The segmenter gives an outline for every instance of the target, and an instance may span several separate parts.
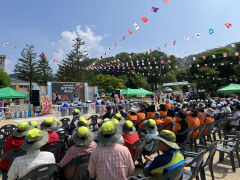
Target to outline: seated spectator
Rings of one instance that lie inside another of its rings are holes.
[[[114,118],[116,118],[119,122],[122,127],[125,122],[125,120],[120,113],[116,113],[114,116]]]
[[[49,117],[47,118],[42,122],[41,126],[41,130],[46,131],[47,131],[49,136],[48,141],[48,143],[55,141],[59,141],[59,136],[56,132],[52,131],[55,130],[57,128],[57,124],[55,120],[53,118]]]
[[[174,133],[168,130],[162,130],[159,136],[156,136],[152,138],[158,140],[158,147],[161,152],[163,152],[163,154],[158,156],[154,159],[148,156],[145,157],[148,162],[144,169],[144,174],[147,176],[152,176],[153,179],[160,179],[169,171],[173,168],[181,164],[184,164],[184,158],[180,151],[177,149],[180,149],[176,142],[176,137]]]
[[[142,128],[143,121],[145,120],[146,116],[144,112],[143,108],[140,108],[140,109],[137,114],[137,122],[138,128]]]
[[[74,124],[76,120],[77,121],[79,118],[80,114],[80,110],[78,109],[74,109],[73,114],[73,118],[70,124],[70,130],[72,131],[76,128]]]
[[[156,125],[163,124],[163,122],[160,118],[160,113],[159,112],[155,112],[155,116],[154,116],[156,123]]]
[[[53,131],[55,132],[59,132],[64,130],[62,127],[63,124],[62,123],[60,120],[61,119],[55,118],[54,120],[56,121],[57,125],[55,130]]]
[[[68,150],[63,158],[60,162],[60,167],[64,167],[66,165],[75,158],[88,154],[90,154],[93,150],[97,148],[97,144],[92,140],[94,140],[94,136],[92,132],[86,127],[84,126],[82,126],[78,128],[78,130],[73,132],[72,139],[75,145],[74,145]],[[66,168],[64,174],[66,178],[70,180],[72,177],[75,170],[75,167],[73,166]]]
[[[147,119],[154,119],[155,111],[155,106],[153,105],[152,104],[149,108],[149,112],[147,114]]]
[[[37,121],[31,121],[30,123],[29,121],[29,125],[34,126],[32,127],[36,128],[40,129],[40,126]]]
[[[207,110],[207,114],[205,119],[204,122],[206,124],[213,123],[214,121],[214,117],[213,119],[214,114],[214,110],[212,108],[208,108]],[[208,129],[208,127],[206,127],[203,133],[205,135],[207,133]]]
[[[204,109],[202,108],[198,108],[198,116],[197,114],[200,124],[203,124],[205,120],[205,118]]]
[[[13,162],[9,170],[8,175],[8,180],[11,180],[20,179],[30,171],[38,166],[47,164],[51,164],[55,163],[55,158],[52,152],[40,151],[40,148],[46,144],[47,144],[48,140],[48,133],[44,131],[42,131],[36,128],[35,128],[28,131],[24,140],[24,142],[21,147],[23,149],[28,152],[24,155],[16,158]]]
[[[137,123],[137,119],[136,110],[133,108],[131,108],[129,114],[127,116],[126,120],[128,120],[132,121],[135,126]]]
[[[100,106],[100,110],[99,117],[102,117],[106,112],[106,105],[104,101],[102,101]]]
[[[197,118],[198,113],[197,109],[192,109],[190,112],[189,116],[187,116],[188,123],[188,127],[193,127],[194,129],[198,128],[198,127],[200,124],[198,117]],[[197,130],[193,131],[192,139],[193,138],[194,138],[198,135],[199,131],[200,130]]]
[[[163,128],[166,130],[169,130],[171,128],[169,126],[168,125],[173,122],[174,122],[175,113],[174,109],[169,109],[167,113],[167,117],[163,120],[164,126],[168,126],[169,127],[167,127]]]
[[[168,110],[173,108],[173,105],[171,104],[169,99],[167,99],[166,102],[166,108],[167,112]]]
[[[83,126],[87,127],[88,123],[86,119],[84,119],[86,118],[82,116],[78,118],[80,119],[77,121],[76,120],[74,124],[76,128],[72,131],[78,130],[76,129],[82,126]]]
[[[28,131],[29,130],[34,128],[28,124],[30,123],[26,122],[21,122],[17,124],[17,129],[10,135],[8,137],[6,141],[5,146],[4,152],[6,152],[12,149],[19,148],[20,148],[24,141],[24,138]],[[4,158],[1,162],[0,160],[0,169],[2,170],[3,174],[3,179],[6,179],[7,171],[9,169],[9,165],[8,158]]]
[[[161,119],[165,119],[166,115],[167,117],[167,112],[166,105],[164,104],[160,104],[160,117]]]
[[[146,135],[141,134],[144,136],[145,136],[146,144],[144,147],[143,152],[144,155],[149,155],[150,151],[151,152],[154,145],[154,141],[152,141],[152,137],[157,136],[159,134],[157,128],[155,120],[151,119],[147,120],[149,121],[144,121],[143,128],[147,131]]]
[[[186,138],[187,132],[185,132],[188,128],[188,122],[186,120],[187,115],[183,110],[179,110],[179,112],[175,114],[175,117],[176,123],[173,129],[173,131],[176,135],[176,141],[177,143],[181,143],[184,142],[185,138]]]
[[[120,126],[115,126],[110,120],[102,125],[98,135],[97,139],[101,146],[94,150],[91,154],[90,160],[88,168],[90,177],[92,179],[96,178],[96,180],[119,179],[123,180],[127,180],[128,175],[133,175],[134,171],[134,164],[130,153],[127,147],[121,145],[116,142],[120,139],[122,135],[122,131]]]
[[[123,129],[123,133],[122,135],[124,139],[125,143],[124,142],[124,146],[128,147],[128,148],[137,141],[139,140],[139,136],[137,132],[136,133],[136,129],[131,121],[127,120],[124,124],[122,128]],[[135,152],[136,147],[133,147],[130,151],[131,155],[133,156]]]

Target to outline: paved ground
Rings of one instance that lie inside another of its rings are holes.
[[[225,159],[223,162],[219,163],[218,160],[219,154],[218,151],[215,155],[214,160],[214,164],[213,168],[214,170],[215,179],[224,180],[240,180],[240,169],[238,165],[236,157],[235,156],[236,168],[237,166],[236,172],[232,172],[231,168],[231,164],[230,159],[227,155],[225,155]],[[17,124],[17,122],[24,120],[30,121],[34,119],[35,121],[36,117],[31,117],[33,118],[21,119],[17,119],[1,120],[0,123],[0,127],[6,124]],[[209,167],[205,168],[207,180],[211,180],[210,172],[208,168]],[[142,169],[136,168],[135,171],[135,175],[140,174],[142,173]],[[61,117],[60,114],[55,114],[51,115],[47,115],[49,116],[56,117]],[[37,118],[40,123],[46,116],[42,117],[37,117]],[[83,115],[87,118],[92,114],[87,114],[89,115]],[[72,118],[71,116],[67,116],[67,117]],[[207,156],[207,154],[205,157],[206,160]],[[0,178],[1,180],[1,176],[0,174]]]

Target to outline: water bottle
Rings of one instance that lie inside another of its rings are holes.
[[[20,114],[18,110],[16,113],[16,118],[20,118]]]

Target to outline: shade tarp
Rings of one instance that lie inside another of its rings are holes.
[[[146,90],[142,88],[138,89],[134,89],[128,88],[124,90],[119,93],[126,96],[135,96],[140,94],[147,95],[152,95],[155,93]]]
[[[232,83],[227,86],[223,88],[217,90],[218,93],[229,92],[240,92],[240,84],[234,84]]]
[[[0,91],[0,99],[14,99],[14,98],[18,99],[22,99],[30,97],[28,95],[15,90],[9,87],[5,87],[7,88],[1,88]]]

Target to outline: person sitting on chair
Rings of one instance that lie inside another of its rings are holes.
[[[80,115],[80,110],[78,109],[74,109],[73,113],[71,114],[73,114],[73,118],[70,124],[70,129],[72,132],[74,128],[75,129],[76,128],[74,124],[76,120],[77,121],[79,119]]]
[[[92,141],[94,140],[94,136],[92,132],[86,127],[84,126],[82,126],[78,128],[78,130],[73,132],[72,139],[75,145],[74,145],[68,150],[63,158],[60,162],[59,166],[62,167],[63,167],[75,158],[88,154],[90,154],[93,150],[97,148],[97,146],[96,142]],[[72,178],[75,168],[76,167],[71,166],[66,168],[64,172],[65,177],[70,180]]]
[[[57,127],[57,123],[53,118],[49,117],[47,118],[42,122],[41,126],[41,130],[46,131],[47,131],[49,136],[48,141],[48,143],[55,141],[59,141],[59,136],[56,132],[52,131],[55,130]]]
[[[163,176],[165,174],[172,169],[177,166],[181,164],[184,164],[184,157],[178,149],[180,149],[176,142],[176,137],[174,133],[168,130],[162,130],[159,136],[155,136],[152,138],[158,141],[158,147],[161,152],[163,152],[163,154],[158,156],[154,159],[148,156],[145,156],[145,158],[148,162],[144,168],[144,172],[145,176],[152,176],[153,179],[161,179]]]
[[[35,128],[28,131],[25,137],[24,142],[21,147],[24,150],[28,153],[24,155],[16,158],[13,162],[9,170],[8,175],[8,180],[11,180],[20,179],[25,175],[38,166],[48,164],[54,164],[55,162],[55,158],[52,152],[40,151],[40,148],[46,144],[47,144],[49,137],[47,132],[46,131],[42,131],[36,128]]]

